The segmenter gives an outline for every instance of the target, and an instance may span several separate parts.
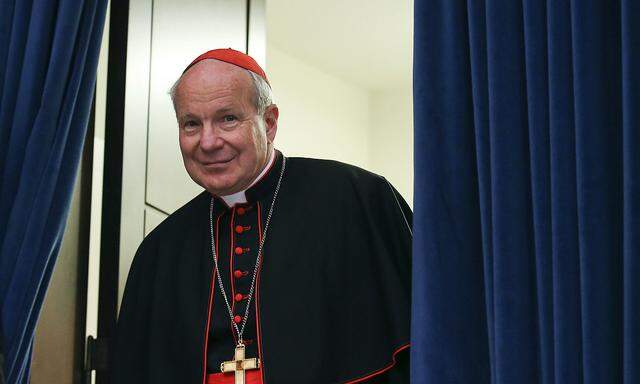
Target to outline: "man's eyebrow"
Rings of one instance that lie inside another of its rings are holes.
[[[227,106],[219,109],[215,111],[215,116],[220,116],[229,113],[235,113],[237,107],[233,106]],[[190,119],[196,120],[200,120],[200,117],[192,113],[185,113],[185,114],[179,117],[177,121],[184,121]]]
[[[197,116],[191,113],[187,113],[179,117],[179,120],[182,121],[189,119],[196,119],[197,121],[198,117]]]

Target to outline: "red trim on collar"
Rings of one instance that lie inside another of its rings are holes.
[[[345,382],[344,384],[353,384],[362,382],[368,380],[385,372],[386,372],[395,366],[396,362],[396,358],[397,354],[406,349],[410,347],[410,342],[400,347],[395,350],[392,355],[392,362],[383,368],[361,377],[350,381]]]

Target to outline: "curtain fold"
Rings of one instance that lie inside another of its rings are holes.
[[[623,0],[621,12],[621,39],[622,109],[621,116],[624,129],[622,133],[622,183],[623,203],[622,264],[623,274],[622,279],[623,305],[622,336],[624,341],[622,366],[624,383],[630,383],[640,378],[640,217],[640,158],[640,152],[637,147],[640,142],[640,71],[640,27],[638,23],[640,16],[640,3],[633,0]]]
[[[2,7],[13,11],[4,14],[3,21],[12,27],[3,29],[0,38],[0,82],[2,95],[0,109],[0,120],[2,131],[0,138],[0,173],[2,177],[0,192],[0,303],[5,359],[4,369],[8,383],[27,383],[34,329],[60,246],[80,157],[93,96],[98,56],[107,0],[4,1]]]
[[[640,155],[640,5],[635,1],[589,0],[585,1],[435,0],[415,2],[414,65],[415,168],[412,383],[635,383],[640,381]]]

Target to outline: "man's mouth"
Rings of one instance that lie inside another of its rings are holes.
[[[200,162],[203,166],[207,167],[211,167],[224,165],[232,161],[233,160],[233,156],[232,158],[225,159],[213,161],[204,161]]]

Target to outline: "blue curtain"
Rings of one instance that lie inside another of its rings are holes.
[[[640,2],[633,0],[540,1],[536,0],[416,0],[414,48],[415,170],[412,378],[413,384],[431,383],[640,383]]]
[[[8,383],[28,383],[29,365],[35,325],[61,242],[93,97],[97,63],[107,0],[0,0],[0,261],[0,304],[5,376]]]

